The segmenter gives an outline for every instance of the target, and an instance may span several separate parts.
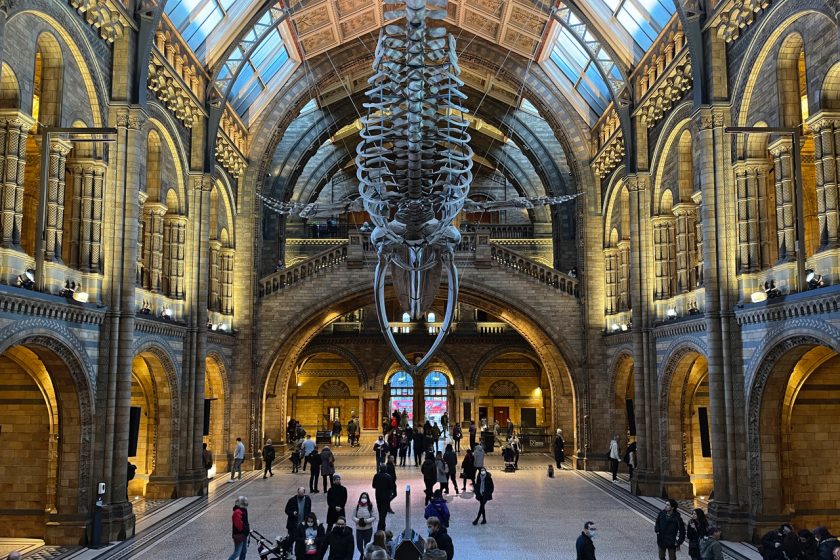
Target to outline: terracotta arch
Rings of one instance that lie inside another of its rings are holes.
[[[360,387],[366,387],[368,383],[368,374],[361,362],[355,354],[342,346],[334,345],[317,344],[308,346],[301,354],[299,358],[299,362],[318,353],[323,353],[334,354],[343,358],[355,368]]]
[[[634,388],[635,384],[634,371],[634,359],[632,350],[625,348],[616,355],[613,359],[609,368],[610,376],[609,388],[611,395],[609,413],[609,429],[612,434],[617,434],[622,437],[627,436],[628,428],[626,414],[626,400],[628,395],[635,400]]]
[[[215,472],[222,472],[227,470],[224,459],[225,455],[223,451],[229,446],[230,436],[231,397],[228,375],[229,370],[223,357],[217,351],[210,351],[205,359],[205,399],[210,399],[210,419],[209,434],[203,437],[204,441],[213,454]]]
[[[485,366],[498,357],[507,354],[518,354],[523,356],[527,359],[533,361],[541,371],[542,367],[536,355],[521,346],[501,346],[492,349],[482,356],[476,363],[471,373],[468,387],[477,388],[480,375]]]

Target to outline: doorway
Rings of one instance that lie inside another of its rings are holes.
[[[379,403],[378,399],[364,399],[363,406],[364,404],[363,412],[363,429],[370,430],[374,430],[379,428]]]
[[[425,419],[432,424],[437,423],[440,425],[441,416],[448,411],[448,377],[440,371],[432,371],[425,377],[424,386]]]
[[[494,420],[498,421],[500,427],[505,428],[507,427],[509,417],[510,414],[509,407],[494,407]]]
[[[522,428],[535,428],[537,415],[536,414],[536,408],[522,408],[520,411],[520,422]]]

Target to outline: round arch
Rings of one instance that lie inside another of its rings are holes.
[[[209,402],[209,417],[207,421],[206,431],[203,435],[203,442],[213,454],[213,472],[215,473],[227,471],[224,451],[230,446],[230,429],[231,401],[230,388],[226,363],[222,355],[215,351],[209,351],[205,359],[205,403]]]
[[[609,368],[610,376],[609,387],[612,395],[609,413],[609,428],[611,434],[617,434],[622,437],[626,436],[635,437],[634,429],[635,417],[630,418],[627,406],[628,399],[635,401],[634,357],[631,349],[624,348],[614,357]]]

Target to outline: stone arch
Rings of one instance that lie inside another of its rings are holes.
[[[690,130],[686,128],[679,136],[678,147],[678,203],[690,202],[694,191],[693,140],[692,135]]]
[[[43,32],[38,37],[36,44],[34,81],[33,88],[32,115],[36,122],[35,129],[40,124],[51,127],[61,126],[61,118],[64,70],[64,59],[61,46],[55,36],[50,32]]]
[[[161,191],[162,181],[162,164],[161,141],[158,133],[154,128],[148,132],[146,146],[146,192],[150,199],[160,201],[162,193]]]
[[[150,109],[154,109],[144,128],[147,134],[155,133],[159,139],[162,159],[164,149],[168,150],[168,155],[172,160],[175,170],[176,185],[165,185],[161,182],[161,190],[164,186],[175,189],[179,206],[178,211],[181,215],[186,215],[189,211],[186,193],[186,169],[189,165],[190,160],[180,135],[170,132],[177,129],[172,120],[170,112],[164,110],[158,105],[150,103]],[[161,191],[157,202],[165,202],[165,193]],[[160,180],[163,181],[163,175]],[[150,200],[152,200],[150,192]]]
[[[693,498],[695,492],[690,475],[694,472],[690,466],[693,459],[689,440],[693,429],[690,413],[694,396],[699,386],[707,379],[708,371],[707,352],[704,347],[687,338],[674,342],[666,353],[659,374],[659,383],[660,391],[659,400],[660,416],[659,420],[660,464],[665,486],[665,490],[670,497],[681,499]]]
[[[83,349],[83,345],[62,325],[42,319],[29,319],[8,326],[0,331],[0,356],[13,356],[17,362],[29,362],[28,375],[35,374],[34,380],[42,394],[50,415],[50,452],[46,463],[48,487],[43,517],[38,516],[28,527],[22,520],[16,523],[19,532],[9,536],[37,536],[52,544],[77,544],[84,539],[84,528],[93,506],[91,473],[93,466],[94,424],[94,389],[95,369]],[[38,460],[44,464],[43,457]]]
[[[467,389],[477,387],[480,375],[485,366],[496,358],[505,354],[519,354],[534,362],[541,370],[542,366],[537,356],[520,346],[501,346],[493,349],[482,356],[476,363],[471,373],[469,382]]]
[[[779,118],[779,125],[785,127],[795,127],[802,124],[802,116],[800,102],[803,87],[807,98],[807,80],[805,76],[804,59],[805,55],[804,40],[799,33],[794,32],[785,37],[779,49],[776,67],[778,88]]]
[[[490,386],[489,391],[490,396],[495,397],[516,397],[520,396],[520,390],[515,384],[508,380],[500,380],[495,382]]]
[[[161,341],[141,339],[134,344],[132,406],[141,405],[141,431],[144,424],[148,431],[140,434],[141,441],[137,446],[145,442],[144,454],[138,459],[137,474],[129,492],[153,498],[171,498],[177,490],[173,481],[178,471],[180,424],[180,393],[179,378],[172,352]],[[142,401],[147,403],[147,410],[142,410]]]
[[[679,163],[682,148],[686,140],[684,135],[688,132],[688,143],[692,141],[691,134],[690,104],[683,103],[673,109],[664,124],[662,130],[667,132],[662,133],[653,149],[651,160],[651,182],[652,188],[650,197],[651,212],[655,215],[660,206],[664,190],[672,188],[665,178],[665,172],[669,158],[676,157]],[[681,202],[683,194],[678,173],[677,181],[673,186],[674,190],[673,199],[675,203]]]
[[[820,106],[822,109],[834,111],[840,110],[840,61],[832,66],[823,81],[819,94]]]
[[[218,351],[212,350],[207,353],[205,360],[205,399],[210,399],[210,414],[208,434],[203,437],[204,441],[213,454],[215,472],[225,472],[227,467],[219,468],[225,464],[223,451],[228,447],[230,441],[231,397],[227,362]]]
[[[20,108],[20,88],[18,80],[12,68],[3,62],[0,68],[0,109],[15,109]]]
[[[624,347],[613,358],[608,368],[610,375],[609,388],[611,397],[609,403],[609,429],[612,434],[617,434],[621,437],[636,436],[630,428],[630,420],[627,416],[627,399],[635,400],[634,356],[631,348]]]
[[[368,381],[368,375],[362,363],[354,353],[339,345],[316,344],[308,346],[304,352],[299,356],[299,362],[317,353],[326,353],[338,355],[343,358],[354,367],[357,373],[357,377],[361,386],[366,388]]]

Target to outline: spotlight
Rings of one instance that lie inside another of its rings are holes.
[[[30,290],[34,289],[35,284],[34,279],[35,269],[27,269],[25,272],[17,277],[16,284],[19,287]]]
[[[74,301],[81,303],[87,303],[89,300],[89,294],[84,291],[81,290],[74,292],[72,297]]]
[[[614,323],[611,326],[611,331],[613,332],[617,332],[621,330],[620,324]]]
[[[752,303],[758,303],[766,301],[768,298],[768,294],[763,291],[757,291],[751,294],[751,299]]]
[[[173,314],[171,309],[167,307],[164,307],[161,313],[161,317],[165,320],[171,320]]]
[[[226,324],[222,323],[223,324],[219,324],[218,329],[223,332],[227,332],[228,331],[228,327]]]
[[[628,331],[629,327],[630,326],[626,323],[624,323],[620,325],[621,331],[624,332]]]
[[[806,281],[808,285],[809,289],[814,289],[824,287],[825,283],[823,277],[819,274],[815,273],[815,271],[809,268],[806,272]]]
[[[666,314],[667,318],[672,320],[677,318],[677,312],[675,308],[669,308],[666,312]]]

